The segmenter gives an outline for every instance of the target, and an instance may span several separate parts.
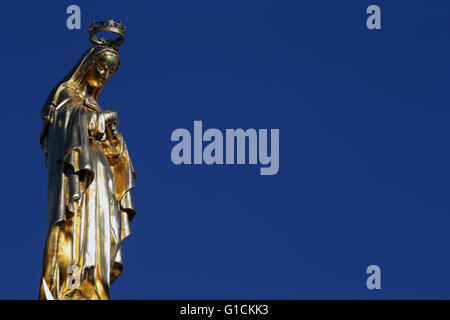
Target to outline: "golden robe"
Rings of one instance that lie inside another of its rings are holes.
[[[125,142],[120,134],[115,140],[111,138],[110,132],[99,107],[95,101],[89,101],[76,93],[76,89],[64,83],[59,89],[52,103],[43,110],[44,127],[41,136],[41,144],[46,157],[48,169],[48,203],[47,234],[40,291],[39,295],[40,299],[47,299],[49,290],[54,299],[110,299],[110,284],[118,278],[123,269],[121,245],[130,232],[129,223],[135,215],[130,190],[134,185],[134,171]]]

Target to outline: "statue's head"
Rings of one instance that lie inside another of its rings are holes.
[[[120,64],[120,57],[117,49],[103,45],[95,45],[84,53],[82,57],[72,70],[66,77],[62,87],[66,87],[74,89],[81,89],[86,84],[93,88],[92,95],[93,99],[97,99],[100,93],[106,84],[118,69]]]
[[[119,22],[118,23],[113,20],[105,21],[103,19],[97,22],[94,21],[89,27],[90,42],[94,45],[90,49],[85,52],[79,61],[59,85],[65,83],[67,87],[78,88],[86,83],[91,87],[95,89],[92,96],[96,99],[107,82],[117,70],[120,64],[120,57],[118,51],[118,47],[123,43],[126,27]],[[113,36],[108,39],[96,37],[100,34],[106,36]]]
[[[113,20],[105,21],[103,19],[97,22],[93,21],[88,30],[90,35],[90,40],[94,47],[102,48],[101,50],[93,53],[93,59],[88,59],[88,64],[85,75],[85,79],[91,87],[101,90],[106,83],[116,71],[120,64],[120,61],[117,49],[123,42],[126,28],[121,22],[116,22]],[[98,39],[97,34],[104,34],[115,35],[115,38],[106,39],[102,37]]]
[[[90,86],[94,88],[101,89],[108,81],[114,74],[118,68],[120,64],[120,59],[118,53],[109,50],[105,50],[95,56],[88,68],[85,74],[85,79]]]

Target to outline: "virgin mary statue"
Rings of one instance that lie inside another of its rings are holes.
[[[94,46],[87,50],[71,71],[52,91],[42,111],[43,125],[40,142],[45,155],[48,169],[48,210],[46,239],[39,299],[110,299],[110,286],[121,274],[123,267],[121,245],[124,239],[130,234],[129,223],[135,215],[130,192],[134,185],[134,171],[124,139],[117,128],[118,123],[117,112],[110,110],[103,111],[97,102],[101,90],[120,65],[120,59],[117,47],[123,40],[125,27],[111,20],[107,22],[102,20],[98,23],[94,22],[89,28]],[[98,39],[94,33],[110,31],[120,36],[112,40]]]

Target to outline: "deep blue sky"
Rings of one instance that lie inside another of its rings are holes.
[[[448,139],[450,132],[450,3],[446,1],[325,1],[173,0],[167,1],[27,1],[3,2],[1,7],[2,35],[2,128],[2,220],[0,236],[0,299],[37,299],[45,238],[47,195],[47,172],[38,141],[41,125],[40,110],[52,87],[70,70],[89,44],[87,27],[93,19],[115,18],[128,26],[125,42],[120,49],[122,65],[98,99],[103,109],[117,109],[137,175],[134,197],[137,214],[132,224],[132,235],[124,241],[124,273],[112,287],[112,299],[371,299],[450,298],[450,156]],[[193,128],[193,120],[202,120],[204,128],[280,128],[280,170],[277,176],[259,176],[259,166],[174,166],[170,160],[170,133],[177,128]],[[366,9],[369,4],[378,4],[382,11],[382,31],[370,31],[365,27]],[[66,29],[66,6],[77,3],[82,9],[82,31]],[[382,269],[382,289],[376,292],[366,289],[366,268],[375,263]]]

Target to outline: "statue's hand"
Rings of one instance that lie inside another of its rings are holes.
[[[110,152],[111,152],[112,155],[119,155],[122,153],[123,145],[123,139],[121,134],[116,125],[112,123],[110,123],[109,125],[108,123],[107,134],[108,140],[112,148]]]
[[[112,110],[105,110],[107,111],[103,111],[104,119],[105,119],[105,123],[109,124],[113,124],[117,125],[119,124],[118,120],[118,116],[116,111]]]
[[[120,133],[117,127],[114,123],[110,123],[109,126],[111,133],[112,137],[115,139],[119,140],[120,136]]]
[[[104,139],[108,133],[110,137],[118,139],[119,135],[117,130],[118,120],[117,112],[112,110],[108,110],[106,111],[102,111],[92,112],[89,121],[89,126],[88,126],[90,134],[97,139],[100,140]],[[113,131],[110,127],[113,125],[115,129]]]

